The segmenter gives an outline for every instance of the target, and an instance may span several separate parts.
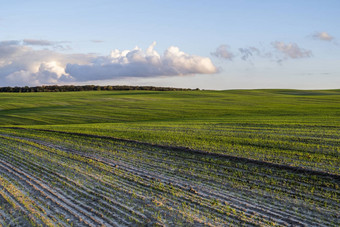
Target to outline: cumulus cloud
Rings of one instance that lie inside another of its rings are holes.
[[[132,50],[127,50],[121,51],[117,49],[112,51],[109,56],[101,56],[96,58],[89,64],[68,64],[65,71],[78,81],[101,80],[111,79],[121,77],[143,77],[166,76],[171,76],[197,74],[210,74],[218,71],[209,58],[186,54],[178,49],[180,48],[172,46],[168,48],[162,56],[154,50],[155,42],[144,51],[137,47]]]
[[[178,47],[169,47],[162,56],[154,50],[155,42],[144,51],[137,47],[132,50],[113,50],[109,56],[101,56],[90,54],[65,54],[59,53],[54,50],[37,50],[30,46],[24,45],[16,41],[4,41],[0,43],[0,84],[14,86],[48,84],[55,84],[63,82],[74,82],[110,79],[128,77],[144,77],[167,76],[173,76],[195,74],[208,74],[217,72],[217,70],[209,58],[192,55],[180,51]]]
[[[31,47],[19,44],[19,42],[13,42],[5,41],[0,43],[0,84],[4,86],[4,84],[13,86],[20,85],[35,85],[49,83],[56,83],[62,79],[71,78],[64,70],[67,63],[83,63],[90,62],[94,56],[81,54],[63,54],[50,50],[36,50]]]
[[[6,76],[6,80],[13,84],[15,84],[19,81],[23,84],[27,85],[44,84],[58,83],[59,80],[63,77],[68,77],[65,74],[64,68],[63,68],[55,62],[42,62],[39,67],[38,65],[38,70],[34,72],[32,72],[28,70],[24,70],[16,71]]]
[[[334,39],[334,37],[333,37],[326,32],[317,32],[313,34],[312,37],[317,40],[328,41],[333,41]]]
[[[272,45],[274,48],[282,54],[283,54],[286,59],[289,58],[295,59],[302,58],[308,58],[312,56],[312,52],[310,50],[306,50],[302,48],[300,48],[297,44],[293,43],[290,43],[286,44],[282,42],[273,42]],[[282,60],[284,59],[280,59],[280,61]]]
[[[234,58],[234,54],[230,51],[230,47],[227,45],[219,45],[221,46],[217,47],[216,51],[211,53],[213,56],[224,59],[228,60],[232,60]]]

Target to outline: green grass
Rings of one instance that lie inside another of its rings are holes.
[[[0,199],[4,204],[0,209],[0,224],[8,225],[15,214],[22,215],[24,223],[62,225],[85,225],[91,223],[96,225],[100,223],[91,219],[91,215],[99,220],[125,225],[160,224],[181,226],[200,225],[260,225],[264,226],[281,225],[321,225],[338,226],[340,218],[339,213],[340,181],[340,90],[303,91],[299,90],[232,90],[228,91],[104,91],[49,93],[0,93]],[[92,202],[92,208],[86,208],[90,214],[81,213],[81,208]],[[51,192],[57,192],[66,197],[59,197]],[[67,204],[72,204],[75,210],[70,209]],[[66,205],[59,198],[65,198]],[[46,214],[53,212],[52,218]]]
[[[236,90],[232,91],[187,91],[173,92],[133,91],[104,91],[82,92],[48,93],[0,93],[0,125],[46,125],[69,124],[138,122],[145,121],[204,120],[210,121],[214,120],[221,121],[232,119],[255,121],[255,120],[304,122],[321,122],[327,125],[337,125],[339,121],[340,91],[336,90],[324,91],[269,90]]]
[[[115,137],[171,146],[184,147],[286,165],[295,166],[338,174],[340,165],[339,157],[340,149],[339,133],[340,123],[340,90],[305,91],[297,90],[233,90],[231,91],[182,91],[170,92],[148,91],[102,91],[80,92],[50,93],[2,93],[0,100],[0,125],[7,126],[13,125],[38,129],[51,129],[55,130]]]

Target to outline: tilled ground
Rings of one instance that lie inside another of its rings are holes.
[[[292,168],[255,163],[199,152],[161,147],[151,144],[97,137],[86,135],[28,131],[18,129],[14,132],[2,132],[0,136],[0,225],[7,226],[53,225],[70,226],[131,226],[150,225],[183,226],[198,225],[225,226],[255,225],[268,226],[276,225],[287,226],[340,226],[340,182],[338,176],[319,173],[296,171]]]

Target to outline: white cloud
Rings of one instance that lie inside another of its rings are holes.
[[[285,58],[290,58],[294,59],[303,58],[307,58],[312,56],[312,52],[310,50],[306,50],[299,47],[297,44],[293,43],[286,44],[282,42],[273,42],[272,44],[274,48],[282,54],[283,54]],[[282,61],[283,59],[279,60]]]
[[[77,81],[102,80],[126,77],[144,77],[167,76],[172,76],[196,74],[210,74],[218,71],[209,58],[192,55],[180,51],[178,47],[171,46],[165,51],[163,55],[160,55],[154,50],[155,42],[149,46],[145,52],[141,48],[137,47],[132,50],[126,50],[122,51],[118,50],[113,50],[109,56],[100,56],[96,58],[89,64],[68,64],[65,71]]]
[[[112,51],[109,56],[101,56],[90,54],[64,54],[51,50],[38,50],[26,45],[21,45],[19,41],[4,41],[0,43],[0,84],[3,86],[15,86],[47,84],[56,84],[68,81],[79,82],[110,79],[128,77],[144,77],[167,76],[173,76],[195,74],[208,74],[217,72],[217,70],[209,58],[187,54],[181,51],[176,47],[169,47],[162,56],[154,50],[155,42],[145,51],[137,47],[132,50],[126,50],[122,51],[116,50]]]
[[[47,83],[57,83],[58,81],[70,77],[64,71],[66,64],[71,63],[84,63],[92,61],[93,56],[89,55],[63,54],[49,50],[36,50],[29,46],[19,45],[19,42],[10,42],[6,41],[4,42],[0,42],[0,84],[3,85],[19,86],[26,85],[37,85]]]
[[[216,57],[221,58],[228,60],[232,60],[234,58],[234,54],[228,49],[230,49],[229,46],[225,45],[219,45],[221,46],[217,47],[216,51],[211,53],[212,55]]]
[[[326,32],[317,32],[315,33],[311,36],[315,39],[325,41],[333,41],[334,39],[334,37],[333,37]]]
[[[70,76],[69,75],[65,73],[65,69],[61,65],[54,61],[49,61],[51,62],[41,62],[37,70],[23,70],[17,71],[6,76],[6,80],[13,84],[16,84],[19,80],[22,85],[28,85],[51,84],[56,84],[61,81],[71,80]]]

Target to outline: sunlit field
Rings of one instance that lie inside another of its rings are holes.
[[[299,90],[231,90],[227,91],[115,91],[12,93],[0,93],[0,226],[101,226],[138,226],[142,225],[159,226],[199,226],[203,225],[218,226],[340,226],[340,90],[303,91]]]

